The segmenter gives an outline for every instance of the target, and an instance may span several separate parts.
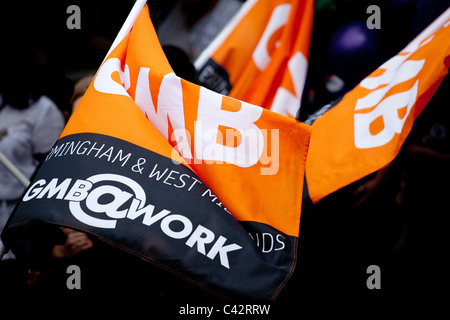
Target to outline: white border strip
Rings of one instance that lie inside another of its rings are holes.
[[[125,37],[129,33],[142,9],[145,5],[147,2],[147,0],[137,0],[117,35],[114,41],[104,59],[102,63],[103,65],[103,63],[110,54]]]
[[[208,47],[204,50],[202,52],[199,56],[194,63],[194,67],[195,67],[197,71],[201,68],[212,55],[222,44],[230,34],[248,13],[259,0],[247,0],[242,6],[239,10],[225,27],[215,38]]]

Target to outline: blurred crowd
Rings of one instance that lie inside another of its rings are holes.
[[[282,301],[301,301],[324,303],[331,301],[355,301],[379,304],[390,303],[408,306],[423,302],[450,303],[450,263],[446,256],[450,247],[450,221],[448,200],[450,172],[450,117],[449,104],[450,81],[447,77],[417,121],[398,157],[388,166],[330,195],[314,206],[305,198],[301,224],[297,270],[278,299]],[[117,2],[101,1],[79,1],[82,17],[81,30],[68,30],[65,26],[67,0],[47,5],[34,2],[19,5],[9,2],[0,5],[0,33],[3,46],[0,55],[2,63],[0,82],[0,150],[29,180],[51,148],[82,97],[134,1]],[[339,99],[372,71],[400,50],[450,5],[449,0],[317,0],[316,5],[308,73],[299,116],[299,121],[305,121],[320,108]],[[134,290],[151,287],[151,296],[162,299],[167,296],[183,299],[188,295],[206,299],[211,297],[181,280],[172,278],[160,270],[84,234],[70,229],[52,227],[43,234],[29,236],[33,239],[41,237],[39,250],[21,253],[30,258],[19,261],[10,250],[0,262],[0,294],[23,295],[33,299],[46,292],[54,297],[87,293],[115,298],[123,297]],[[244,0],[166,0],[148,2],[152,19],[167,57],[177,75],[195,83],[194,60],[239,9]],[[0,232],[25,188],[0,163]],[[66,292],[66,267],[75,263],[87,271],[85,280],[92,291]],[[382,269],[382,290],[368,290],[366,286],[367,268],[376,264]],[[381,28],[369,30],[366,25],[368,6],[374,4],[381,8]],[[165,279],[166,285],[154,279]]]

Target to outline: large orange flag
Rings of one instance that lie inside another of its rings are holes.
[[[410,131],[414,122],[447,74],[450,63],[450,8],[435,21],[398,54],[386,62],[366,78],[356,87],[344,96],[340,102],[313,123],[311,140],[306,170],[309,194],[314,203],[327,195],[387,165],[394,159]]]
[[[216,91],[247,102],[258,105],[287,116],[295,117],[300,107],[301,97],[306,77],[312,25],[314,4],[314,0],[249,0],[243,6],[236,16],[216,39],[199,57],[195,63],[195,67],[198,71],[198,79],[201,84]]]
[[[149,17],[148,9],[144,6],[132,28],[109,53],[75,112],[22,199],[2,237],[14,249],[13,232],[33,220],[68,226],[96,236],[176,273],[221,296],[266,299],[274,298],[293,272],[296,260],[304,167],[310,135],[310,127],[288,118],[248,103],[227,97],[181,79],[174,74],[161,48]]]

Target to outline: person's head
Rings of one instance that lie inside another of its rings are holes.
[[[195,78],[196,72],[195,68],[191,62],[189,56],[181,49],[175,46],[168,45],[163,46],[163,50],[172,68],[177,76],[191,82],[195,83]]]
[[[8,61],[4,66],[0,83],[0,92],[2,95],[2,101],[3,105],[9,105],[18,109],[24,109],[29,105],[33,90],[32,69],[28,67],[26,62],[23,64],[16,64]]]
[[[94,75],[90,75],[84,77],[77,81],[74,87],[74,91],[72,96],[70,100],[70,103],[72,108],[71,112],[73,113],[77,107],[78,105],[93,79]]]

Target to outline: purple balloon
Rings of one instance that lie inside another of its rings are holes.
[[[367,28],[366,21],[352,21],[341,26],[332,36],[329,42],[328,51],[328,58],[330,66],[336,74],[345,80],[351,81],[356,80],[360,80],[369,73],[379,66],[380,62],[380,58],[383,54],[381,35],[378,30],[371,30]]]

